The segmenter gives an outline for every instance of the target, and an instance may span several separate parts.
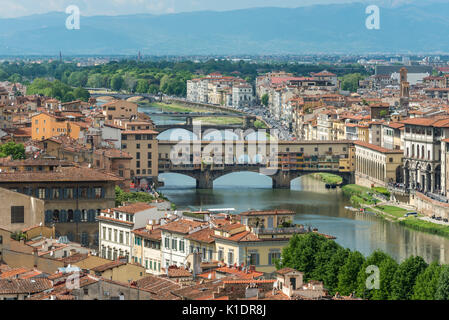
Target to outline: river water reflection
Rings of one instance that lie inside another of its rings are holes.
[[[361,214],[348,211],[344,207],[350,204],[339,189],[326,189],[323,183],[310,176],[305,176],[293,181],[290,190],[271,190],[271,179],[256,173],[243,172],[230,174],[214,181],[214,190],[195,190],[195,181],[191,178],[176,174],[160,174],[166,185],[159,189],[180,208],[202,209],[217,208],[235,208],[237,213],[250,209],[273,209],[280,208],[292,210],[296,212],[295,222],[318,228],[319,232],[329,234],[337,237],[336,241],[343,246],[367,255],[376,249],[381,249],[400,261],[412,255],[421,255],[428,263],[435,260],[441,263],[449,263],[449,240],[438,236],[412,230],[367,214]]]

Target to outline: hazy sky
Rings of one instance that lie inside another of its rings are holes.
[[[389,5],[394,5],[417,1],[419,0],[0,0],[0,18],[9,18],[56,11],[64,11],[70,5],[77,5],[80,9],[81,15],[85,16],[100,15],[116,15],[142,13],[162,14],[204,10],[214,10],[218,11],[270,6],[277,7],[296,7],[314,4],[344,3],[353,2],[365,2],[370,4],[381,3]],[[434,1],[448,1],[446,0],[431,0]]]

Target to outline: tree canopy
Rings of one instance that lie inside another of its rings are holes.
[[[3,158],[11,155],[13,160],[25,159],[25,149],[23,144],[17,144],[12,141],[7,142],[7,143],[0,145],[0,158]]]

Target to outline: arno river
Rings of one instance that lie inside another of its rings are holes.
[[[310,176],[305,176],[292,181],[291,190],[272,190],[271,185],[271,178],[254,173],[242,172],[227,175],[215,180],[213,190],[195,190],[195,182],[192,178],[176,174],[161,174],[160,178],[166,185],[159,190],[171,201],[177,205],[180,210],[184,208],[197,209],[224,208],[236,208],[235,213],[253,209],[273,209],[280,208],[293,210],[297,214],[294,222],[318,228],[319,232],[335,236],[338,243],[352,250],[357,250],[368,256],[375,249],[380,249],[400,261],[412,255],[420,255],[428,262],[436,260],[442,263],[449,263],[449,239],[405,228],[396,223],[389,222],[368,214],[362,214],[349,211],[343,207],[351,205],[339,188],[335,189],[326,189],[323,183]],[[151,108],[141,108],[141,111],[149,113],[156,124],[183,122],[180,118],[172,119],[154,114],[155,110]],[[160,139],[167,139],[169,132],[161,134]]]
[[[368,214],[361,214],[348,211],[343,207],[350,205],[339,189],[326,189],[323,183],[310,176],[305,176],[293,181],[290,190],[271,190],[271,179],[254,173],[234,173],[215,180],[213,190],[195,190],[195,182],[192,178],[176,174],[164,174],[160,175],[166,185],[159,190],[177,205],[179,209],[186,208],[196,209],[223,208],[235,208],[237,213],[250,209],[273,209],[280,208],[293,210],[297,214],[294,222],[318,228],[319,232],[329,234],[337,237],[336,241],[343,246],[367,255],[376,249],[380,249],[400,261],[412,255],[420,255],[428,262],[436,260],[442,263],[449,263],[449,239],[408,229],[397,224],[389,222]]]

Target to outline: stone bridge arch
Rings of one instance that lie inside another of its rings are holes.
[[[272,180],[272,189],[290,189],[291,181],[302,176],[320,172],[325,172],[334,174],[342,177],[342,185],[354,183],[354,174],[351,172],[331,172],[315,170],[317,171],[285,171],[273,169],[272,170],[263,168],[256,164],[257,165],[252,165],[232,166],[232,168],[220,170],[191,170],[161,171],[159,173],[176,173],[188,176],[196,180],[196,188],[201,189],[213,189],[213,182],[219,178],[235,172],[255,172],[271,178]]]

